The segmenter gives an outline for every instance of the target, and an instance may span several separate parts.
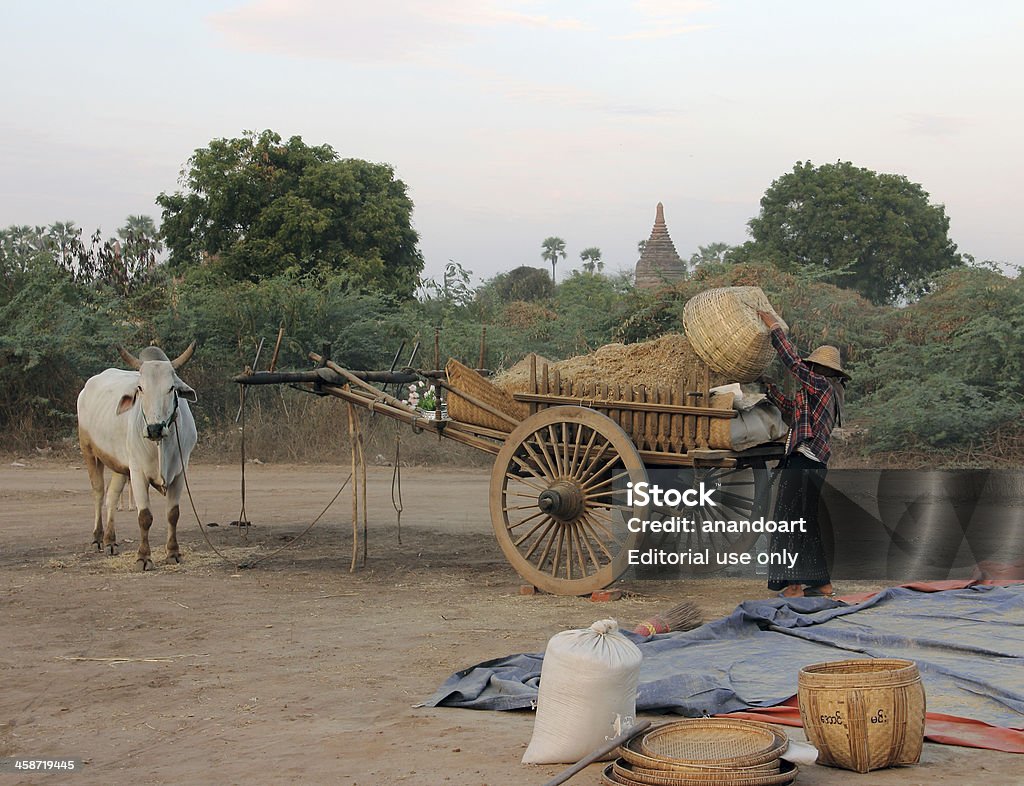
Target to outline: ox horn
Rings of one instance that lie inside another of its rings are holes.
[[[184,366],[191,358],[196,348],[196,342],[194,339],[189,346],[175,359],[172,362],[172,367],[177,370]]]
[[[126,363],[133,369],[137,370],[141,368],[141,361],[122,346],[118,344],[116,348],[119,353]]]

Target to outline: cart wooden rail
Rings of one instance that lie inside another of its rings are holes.
[[[544,365],[531,364],[529,390],[514,396],[530,413],[520,420],[463,388],[454,389],[443,371],[351,371],[311,352],[316,368],[306,371],[249,373],[233,378],[241,385],[287,384],[338,399],[494,455],[489,500],[492,528],[507,559],[524,579],[540,589],[554,594],[581,595],[606,587],[629,570],[629,551],[658,547],[672,548],[673,537],[631,531],[628,521],[664,520],[674,515],[706,520],[748,520],[764,513],[771,499],[771,476],[766,463],[781,458],[783,445],[775,443],[740,452],[711,448],[712,425],[737,416],[735,410],[711,407],[708,368],[698,367],[677,389],[567,381]],[[425,378],[471,403],[487,425],[441,417],[441,410],[428,414],[385,392],[378,384],[405,384]],[[713,488],[714,506],[674,509],[638,503],[629,490],[650,477],[679,489]],[[686,535],[685,549],[744,552],[753,548],[757,535]],[[714,564],[694,567],[696,571],[719,569]]]

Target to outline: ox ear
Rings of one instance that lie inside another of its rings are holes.
[[[120,399],[116,410],[118,415],[123,414],[131,409],[134,405],[136,399],[137,391],[136,394],[130,395],[123,395]]]
[[[193,389],[183,382],[179,381],[174,385],[178,396],[188,401],[193,403],[197,402],[197,394]]]

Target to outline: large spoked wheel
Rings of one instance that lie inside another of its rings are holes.
[[[605,416],[589,408],[564,406],[545,409],[524,420],[508,437],[495,460],[490,486],[490,512],[497,540],[510,563],[524,579],[544,591],[565,595],[582,595],[607,586],[628,568],[628,549],[637,548],[641,534],[628,532],[627,522],[631,517],[646,518],[646,507],[628,505],[627,484],[646,481],[646,470],[632,441],[620,427]]]
[[[704,521],[729,521],[752,520],[761,516],[769,517],[771,512],[772,476],[763,459],[754,459],[740,467],[727,468],[711,467],[693,467],[680,470],[673,485],[679,490],[704,488],[712,490],[712,499],[716,504],[677,508],[655,507],[651,509],[651,518],[663,520],[674,515],[696,519],[696,532],[667,534],[651,533],[643,542],[644,548],[668,548],[698,552],[707,549],[712,554],[740,553],[751,552],[760,536],[756,533],[701,532]],[[722,567],[713,557],[709,564],[688,565],[687,571],[696,574],[720,571]]]

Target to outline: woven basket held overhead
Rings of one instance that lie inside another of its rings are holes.
[[[750,382],[762,375],[776,356],[767,328],[757,315],[758,309],[776,314],[760,287],[729,287],[704,291],[690,299],[684,308],[683,322],[686,335],[695,352],[709,367],[736,382]],[[782,322],[783,329],[788,331],[788,327]]]

